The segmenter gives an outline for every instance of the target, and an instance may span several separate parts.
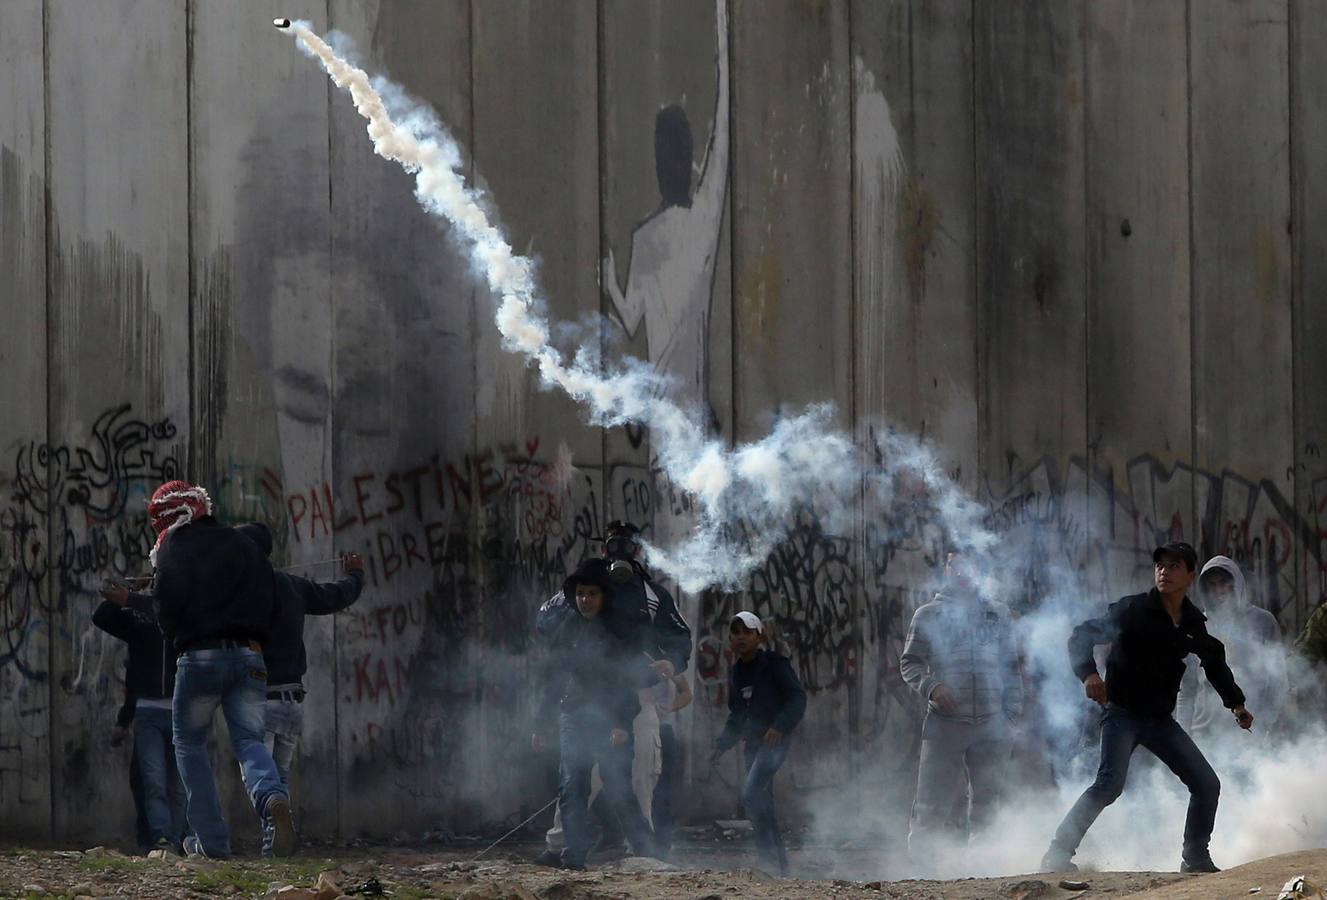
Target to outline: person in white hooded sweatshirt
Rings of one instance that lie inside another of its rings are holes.
[[[1251,603],[1245,577],[1237,563],[1227,556],[1219,555],[1207,560],[1198,577],[1197,604],[1207,617],[1209,630],[1222,636],[1229,665],[1238,668],[1249,706],[1259,709],[1263,735],[1273,734],[1289,694],[1289,684],[1284,643],[1280,625],[1273,614]],[[1214,729],[1224,724],[1226,713],[1214,691],[1204,689],[1207,679],[1201,671],[1196,657],[1189,656],[1175,711],[1176,721],[1201,745]]]

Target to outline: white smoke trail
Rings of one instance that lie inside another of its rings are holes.
[[[691,592],[713,585],[738,588],[745,574],[764,562],[798,508],[815,505],[831,527],[843,527],[861,486],[862,469],[853,441],[831,428],[832,407],[823,404],[777,424],[766,438],[731,449],[707,437],[701,423],[659,392],[657,377],[635,360],[605,368],[587,348],[568,362],[553,345],[550,325],[543,314],[532,260],[515,253],[498,226],[489,219],[481,193],[465,185],[458,146],[434,116],[417,106],[405,106],[400,88],[349,63],[303,22],[293,22],[291,30],[304,50],[319,59],[335,84],[350,93],[357,111],[368,121],[367,129],[376,153],[399,164],[416,177],[415,198],[431,214],[445,219],[458,231],[487,286],[502,298],[495,318],[507,349],[524,354],[537,368],[542,379],[585,405],[595,423],[613,425],[634,422],[648,426],[663,469],[669,478],[699,501],[701,513],[697,529],[683,545],[670,550],[647,546],[648,560]]]
[[[398,88],[353,66],[301,22],[291,28],[303,48],[321,61],[335,84],[348,91],[367,125],[376,152],[416,175],[416,197],[425,209],[453,224],[481,275],[501,299],[495,318],[507,348],[523,354],[538,367],[541,378],[585,404],[595,422],[612,425],[632,420],[649,426],[665,474],[699,501],[702,516],[696,532],[678,548],[649,548],[651,562],[691,592],[713,584],[739,589],[745,576],[764,561],[800,508],[813,507],[829,528],[843,527],[864,492],[884,508],[917,507],[916,518],[936,523],[955,549],[967,552],[983,594],[995,597],[1018,596],[1017,572],[1037,567],[1045,580],[1034,608],[1019,621],[1030,672],[1038,673],[1041,721],[1025,724],[1055,745],[1048,755],[1055,756],[1080,725],[1087,702],[1068,665],[1065,641],[1072,626],[1095,612],[1085,574],[1047,552],[1036,534],[995,533],[986,522],[987,510],[969,497],[941,470],[930,450],[913,438],[893,431],[878,435],[868,476],[851,440],[831,428],[832,408],[821,405],[777,424],[767,438],[729,450],[707,437],[700,421],[660,395],[656,376],[634,360],[605,369],[588,348],[568,362],[553,345],[551,327],[542,312],[532,261],[515,253],[485,210],[486,199],[463,181],[459,148],[428,110],[406,102]],[[1321,734],[1287,735],[1287,742],[1269,758],[1266,748],[1230,726],[1211,749],[1211,762],[1227,783],[1212,849],[1227,865],[1267,853],[1320,844],[1327,832],[1327,817],[1304,805],[1320,781],[1308,760],[1320,757],[1327,743]],[[1090,779],[1097,759],[1090,750],[1072,777],[1056,771],[1058,786],[1012,784],[994,826],[976,841],[940,854],[932,867],[952,876],[1032,870],[1063,813]],[[1183,789],[1169,772],[1139,766],[1123,799],[1102,816],[1086,840],[1080,859],[1111,867],[1174,868],[1185,801]],[[847,802],[818,809],[818,817],[858,831],[861,813]],[[1163,841],[1137,823],[1159,821],[1168,829]]]

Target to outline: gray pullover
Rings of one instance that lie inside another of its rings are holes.
[[[1197,604],[1207,617],[1208,631],[1223,641],[1228,666],[1238,674],[1240,684],[1246,694],[1246,704],[1258,719],[1258,727],[1266,732],[1277,725],[1290,690],[1284,641],[1278,621],[1270,612],[1251,603],[1245,577],[1238,564],[1226,556],[1214,556],[1202,568],[1198,581]],[[1208,679],[1198,668],[1196,658],[1189,656],[1174,717],[1187,732],[1202,734],[1215,726],[1227,727],[1229,715],[1214,692],[1203,689]],[[1234,597],[1221,607],[1204,594],[1202,576],[1217,568],[1226,570],[1234,582]]]
[[[1024,697],[1018,650],[1014,636],[1012,615],[1006,605],[977,598],[953,598],[938,593],[934,600],[918,608],[912,619],[900,661],[900,672],[905,682],[929,703],[929,713],[968,723],[980,723],[1001,712],[1011,720],[1021,717]],[[958,700],[958,709],[954,715],[943,714],[931,698],[932,690],[944,684]]]

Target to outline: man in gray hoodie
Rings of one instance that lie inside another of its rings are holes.
[[[1024,692],[1010,610],[1003,604],[982,597],[968,561],[951,552],[946,563],[946,589],[914,613],[900,661],[900,671],[906,683],[928,701],[909,837],[909,854],[917,865],[929,866],[937,832],[943,827],[963,786],[965,769],[970,787],[970,822],[974,831],[987,824],[998,797],[998,787],[1009,760],[1012,744],[1012,724],[1023,714]]]
[[[1261,710],[1259,718],[1264,722],[1263,734],[1273,733],[1290,689],[1281,629],[1277,619],[1268,611],[1251,603],[1245,578],[1238,564],[1226,555],[1211,557],[1198,576],[1197,604],[1207,617],[1209,630],[1222,636],[1228,664],[1240,672],[1240,683],[1245,691],[1248,705]],[[1217,725],[1225,722],[1225,712],[1216,693],[1204,689],[1208,679],[1200,670],[1197,658],[1191,655],[1186,662],[1186,669],[1176,706],[1175,719],[1199,744],[1203,744]]]

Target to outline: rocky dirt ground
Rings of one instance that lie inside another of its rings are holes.
[[[1327,878],[1327,850],[1307,851],[1260,860],[1215,875],[1183,876],[1173,873],[1099,872],[940,881],[852,881],[840,879],[777,879],[742,866],[749,858],[736,848],[683,848],[677,867],[637,858],[594,864],[589,871],[571,873],[530,865],[537,846],[505,847],[475,862],[477,849],[317,848],[290,860],[268,862],[249,856],[224,862],[133,857],[103,847],[84,851],[19,848],[0,849],[0,897],[51,898],[273,898],[277,900],[329,900],[379,897],[484,900],[724,900],[731,898],[947,900],[1029,900],[1103,896],[1195,900],[1199,898],[1276,898],[1287,880],[1301,874],[1322,885]]]

